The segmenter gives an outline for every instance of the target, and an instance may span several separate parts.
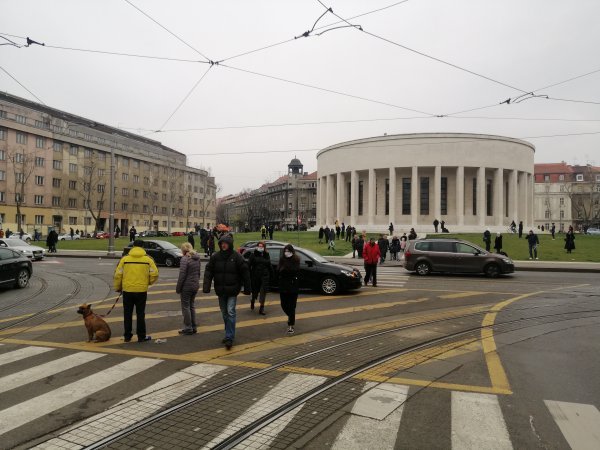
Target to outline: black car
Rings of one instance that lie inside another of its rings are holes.
[[[143,247],[147,254],[153,258],[156,264],[163,264],[169,267],[178,266],[182,257],[182,253],[180,249],[169,242],[160,240],[144,240],[144,247]],[[133,246],[132,242],[128,246],[123,249],[123,256],[127,255]]]
[[[255,240],[253,241],[246,241],[243,245],[239,247],[238,252],[243,255],[247,251],[252,250],[252,252],[261,240]],[[282,248],[287,244],[286,242],[271,240],[263,240],[269,249],[274,248]]]
[[[18,288],[23,288],[27,286],[32,273],[32,264],[30,260],[21,253],[7,248],[0,248],[0,286],[4,286],[13,285]]]
[[[326,295],[334,295],[347,290],[359,289],[362,285],[362,277],[360,271],[352,267],[330,262],[320,255],[310,250],[302,248],[295,247],[295,250],[300,259],[300,270],[299,279],[300,289],[305,290],[314,290],[319,291]],[[272,288],[278,288],[277,270],[276,270],[284,248],[278,243],[271,243],[267,242],[266,247],[269,252],[274,271],[275,276],[270,283]],[[243,252],[243,258],[248,259],[253,250],[254,249]]]

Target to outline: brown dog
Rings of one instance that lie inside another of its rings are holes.
[[[86,304],[82,304],[77,311],[78,314],[82,314],[88,333],[88,342],[93,341],[95,333],[95,342],[104,342],[109,340],[111,336],[111,330],[108,324],[99,316],[93,312],[90,305]]]

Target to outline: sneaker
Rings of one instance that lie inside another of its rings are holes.
[[[139,339],[138,337],[138,341],[139,343],[144,342],[151,341],[152,339],[153,338],[149,335],[146,335],[143,339]]]
[[[194,333],[194,331],[192,330],[188,330],[183,329],[178,331],[178,333],[181,335],[193,335]]]
[[[227,350],[230,350],[232,348],[233,342],[230,340],[226,340],[225,342],[225,346]]]
[[[538,256],[537,258],[536,256],[535,260],[539,260]]]
[[[529,260],[532,260],[534,258],[530,257],[529,256]]]
[[[222,341],[223,345],[224,344],[229,340],[227,338],[223,338]]]
[[[293,326],[289,326],[287,330],[287,334],[289,335],[294,334],[294,328]]]
[[[131,342],[131,337],[125,337],[124,340],[124,342],[128,343]]]
[[[264,312],[264,307],[261,306],[259,309],[259,314],[262,315],[266,315],[265,310]]]
[[[192,331],[193,334],[197,334],[197,330],[195,327]]]

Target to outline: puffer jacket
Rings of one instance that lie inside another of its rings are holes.
[[[159,273],[153,259],[147,255],[143,248],[134,246],[129,253],[120,260],[114,275],[114,289],[118,291],[131,292],[146,292],[150,285],[154,284],[158,278]]]
[[[370,241],[364,245],[363,251],[363,255],[364,263],[368,265],[375,265],[380,261],[381,255],[379,247],[377,243],[371,246]]]
[[[226,252],[222,250],[212,255],[205,269],[203,287],[203,293],[210,293],[211,284],[214,279],[214,287],[215,291],[218,296],[237,296],[243,288],[246,295],[251,294],[251,284],[249,268],[242,256],[233,249],[233,238],[229,235],[224,235],[219,241],[219,248],[225,242],[229,243],[229,248]]]
[[[389,242],[387,238],[382,237],[382,238],[379,239],[377,243],[379,247],[380,253],[384,255],[387,253],[389,246]]]
[[[265,283],[268,287],[269,280],[273,272],[272,266],[269,253],[265,251],[261,253],[255,250],[250,255],[248,262],[251,278],[253,285],[256,284]]]
[[[176,293],[187,292],[198,292],[199,287],[201,268],[200,256],[196,253],[192,255],[188,254],[181,258],[179,275],[176,287]]]
[[[295,255],[290,258],[281,257],[278,267],[279,289],[280,293],[288,293],[297,294],[299,291],[299,282],[298,277],[300,269],[300,261],[297,255]]]

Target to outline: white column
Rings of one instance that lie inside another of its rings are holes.
[[[376,174],[375,169],[369,169],[368,194],[368,225],[374,225],[375,221],[376,205]]]
[[[518,174],[517,170],[513,170],[510,172],[509,185],[509,215],[512,217],[509,217],[510,221],[515,221],[515,224],[518,224]]]
[[[318,177],[317,182],[317,194],[316,192],[317,200],[317,216],[316,220],[317,222],[317,227],[318,225],[319,227],[322,222],[322,203],[321,199],[322,195],[321,196],[322,190],[321,177]]]
[[[503,168],[497,168],[494,176],[495,186],[494,205],[493,210],[496,221],[495,222],[497,226],[503,225],[504,219],[504,187]]]
[[[411,183],[411,216],[412,226],[416,228],[418,224],[419,210],[419,202],[418,204],[419,197],[419,193],[418,166],[412,166]]]
[[[343,212],[343,208],[344,204],[343,199],[344,175],[341,172],[337,172],[337,181],[336,204],[337,205],[336,212],[336,217],[340,222],[341,227],[342,218],[345,214]]]
[[[389,222],[396,224],[396,192],[397,188],[396,183],[396,168],[392,166],[389,170]]]
[[[326,220],[326,224],[331,225],[334,223],[333,217],[335,213],[334,206],[334,175],[327,175],[326,202],[327,207]]]
[[[456,208],[457,226],[464,226],[464,166],[458,166],[456,173]]]
[[[359,201],[358,203],[359,187],[359,177],[357,171],[352,171],[351,174],[351,220],[351,225],[356,226],[358,222],[358,207]]]
[[[440,221],[442,220],[441,215],[441,166],[435,166],[434,171],[433,195],[434,199],[434,206],[433,210],[434,218]]]
[[[527,180],[527,174],[524,172],[519,172],[519,179],[518,198],[520,206],[519,209],[519,215],[518,221],[523,221],[524,227],[525,229],[527,226],[528,198],[527,191],[528,193]]]
[[[327,176],[320,177],[320,204],[321,216],[319,226],[325,226],[327,219],[327,178]]]
[[[479,167],[477,173],[477,207],[478,225],[484,227],[485,223],[487,211],[486,210],[486,188],[485,167]]]
[[[532,173],[527,174],[528,182],[528,206],[529,204],[528,213],[528,223],[531,228],[533,228],[534,222],[534,206],[533,202],[534,194],[534,178]]]

